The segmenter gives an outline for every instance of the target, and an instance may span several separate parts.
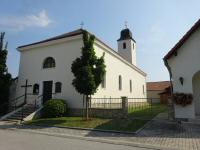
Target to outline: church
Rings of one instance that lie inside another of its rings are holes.
[[[32,104],[37,97],[41,97],[39,101],[40,105],[53,98],[66,100],[70,108],[82,108],[82,95],[76,92],[76,91],[72,84],[72,81],[74,77],[71,71],[71,65],[74,60],[81,55],[81,49],[83,46],[83,38],[82,40],[83,29],[79,29],[74,31],[60,35],[41,41],[21,46],[16,49],[20,52],[20,63],[17,83],[14,98],[24,94],[24,90],[23,86],[27,80],[30,86],[27,89],[27,93],[32,93],[27,99],[27,104]],[[133,38],[131,32],[127,27],[121,31],[120,37],[117,41],[118,45],[118,51],[114,50],[99,39],[100,38],[95,37],[94,47],[96,54],[99,58],[105,52],[105,57],[106,73],[103,81],[99,87],[97,93],[91,96],[94,98],[119,98],[123,96],[134,98],[146,98],[146,74],[136,66],[136,42]],[[91,35],[87,30],[86,32]]]

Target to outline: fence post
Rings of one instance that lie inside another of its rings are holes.
[[[121,97],[122,101],[122,105],[123,117],[125,117],[126,118],[128,114],[128,98],[124,96]]]

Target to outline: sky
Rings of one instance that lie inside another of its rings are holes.
[[[0,32],[6,32],[6,41],[8,41],[8,56],[7,63],[9,71],[15,78],[18,74],[20,55],[16,48],[21,45],[28,44],[71,31],[81,27],[81,22],[85,22],[83,28],[91,32],[114,49],[117,50],[117,40],[120,36],[120,32],[125,26],[125,22],[127,21],[128,28],[132,31],[133,37],[136,41],[137,61],[137,66],[145,72],[147,73],[147,81],[156,81],[169,80],[169,75],[162,59],[165,55],[191,27],[200,17],[200,0],[14,0],[0,0]]]

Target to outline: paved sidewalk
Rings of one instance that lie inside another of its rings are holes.
[[[0,129],[11,129],[15,130],[22,131],[46,134],[58,136],[76,137],[85,139],[89,140],[93,140],[106,142],[106,141],[118,143],[128,145],[135,144],[139,146],[164,149],[164,148],[169,149],[176,149],[195,150],[199,150],[200,148],[200,125],[194,124],[185,124],[179,125],[173,122],[169,122],[165,120],[161,120],[155,119],[150,123],[142,130],[139,133],[135,134],[128,134],[112,133],[102,132],[83,130],[78,130],[62,128],[52,127],[29,126],[17,125],[9,124],[5,123],[0,125]]]

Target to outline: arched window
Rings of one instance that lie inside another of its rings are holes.
[[[123,49],[126,49],[126,43],[124,41],[123,45]]]
[[[130,93],[132,93],[132,80],[130,80]]]
[[[39,92],[39,84],[34,84],[33,87],[33,94],[38,94]]]
[[[44,68],[54,68],[56,64],[55,65],[55,61],[54,58],[50,57],[48,57],[44,60],[43,67]]]
[[[122,90],[122,78],[120,74],[119,77],[119,90]]]
[[[62,89],[62,83],[60,82],[56,82],[55,85],[55,93],[61,93]]]

